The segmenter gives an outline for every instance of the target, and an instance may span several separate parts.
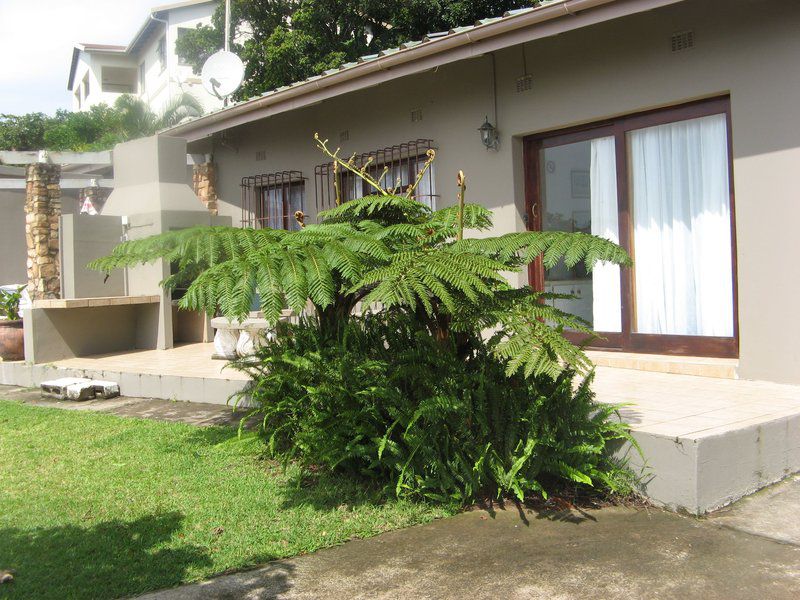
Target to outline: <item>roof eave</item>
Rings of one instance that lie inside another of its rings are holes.
[[[83,48],[81,45],[76,45],[73,49],[70,71],[69,73],[67,90],[71,92],[74,88],[74,79],[77,68],[78,59]]]
[[[560,2],[551,2],[530,10],[517,11],[503,18],[486,20],[476,27],[458,29],[448,35],[443,35],[319,76],[269,92],[262,95],[165,130],[170,135],[186,137],[190,141],[201,139],[219,131],[319,102],[339,94],[380,84],[388,80],[430,69],[434,67],[536,39],[553,36],[566,31],[679,2],[684,0],[564,0]],[[520,32],[528,37],[521,39]]]

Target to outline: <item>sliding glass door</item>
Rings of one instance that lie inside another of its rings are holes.
[[[546,231],[584,232],[599,235],[618,243],[619,239],[615,157],[615,140],[613,135],[542,147],[539,174],[541,183],[542,219],[541,228]],[[563,262],[544,272],[544,290],[551,293],[569,295],[573,298],[552,301],[560,308],[581,317],[590,323],[595,330],[607,332],[621,332],[620,274],[617,265],[601,264],[588,274],[582,263],[568,269]]]
[[[622,244],[634,258],[634,268],[621,270],[614,265],[600,264],[590,274],[580,267],[568,269],[562,264],[545,271],[539,263],[531,266],[531,281],[537,289],[572,295],[573,299],[556,301],[560,307],[586,319],[602,337],[592,345],[644,352],[722,356],[737,356],[735,273],[728,115],[728,99],[720,99],[623,118],[597,126],[529,138],[525,146],[531,221],[533,229],[589,232]]]

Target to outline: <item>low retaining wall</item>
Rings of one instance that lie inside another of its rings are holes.
[[[641,493],[657,504],[674,511],[700,515],[716,510],[800,470],[800,412],[760,423],[744,425],[728,431],[705,436],[670,437],[657,434],[633,431],[633,435],[641,447],[645,461],[627,443],[616,454],[628,460],[631,467],[643,476],[639,488]]]

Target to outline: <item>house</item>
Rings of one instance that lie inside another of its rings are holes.
[[[438,160],[417,187],[416,198],[435,209],[455,204],[459,169],[467,174],[467,201],[480,202],[495,212],[494,234],[531,230],[584,231],[619,241],[634,257],[634,268],[599,267],[590,274],[578,268],[532,266],[514,282],[571,295],[562,306],[587,318],[601,334],[590,354],[598,368],[593,387],[599,401],[629,404],[622,412],[646,458],[649,474],[639,483],[643,492],[657,503],[701,515],[800,470],[800,354],[795,306],[800,280],[793,276],[800,218],[796,174],[800,158],[800,82],[796,65],[800,50],[800,4],[783,0],[556,0],[413,41],[177,125],[160,136],[119,145],[114,152],[114,190],[103,213],[109,229],[130,239],[201,222],[280,228],[298,227],[293,212],[303,210],[309,223],[335,202],[334,169],[315,147],[314,134],[402,186],[408,185],[430,148]],[[208,322],[173,311],[171,296],[157,285],[171,270],[164,261],[124,272],[121,298],[69,297],[64,273],[61,293],[36,299],[25,315],[26,363],[0,364],[0,382],[28,386],[58,376],[97,375],[119,382],[124,395],[222,403],[245,384],[213,361],[208,343],[187,344],[168,350],[175,342],[207,340]],[[34,224],[52,218],[52,166],[38,161],[26,193]],[[38,236],[28,236],[28,256],[50,255],[55,229],[44,227]],[[58,289],[53,270],[28,270],[29,289]],[[345,201],[369,193],[358,180],[341,173],[338,186]],[[187,182],[187,152],[192,159],[193,184],[202,200],[191,196]]]
[[[206,112],[221,107],[222,100],[204,90],[199,76],[194,74],[190,66],[181,61],[175,50],[176,40],[188,29],[201,25],[209,25],[219,0],[189,0],[153,8],[134,37],[126,46],[84,43],[76,44],[73,50],[67,88],[72,94],[72,111],[84,111],[97,104],[104,103],[110,105],[122,94],[134,94],[146,102],[154,112],[159,112],[169,101],[182,92],[189,93],[199,100]]]
[[[293,212],[300,207],[313,219],[332,203],[332,171],[313,143],[315,131],[347,155],[388,167],[391,178],[406,186],[429,146],[438,149],[435,170],[419,189],[419,199],[437,208],[456,202],[455,174],[462,168],[468,176],[468,200],[483,203],[495,211],[495,234],[530,229],[586,231],[620,241],[637,262],[630,271],[604,265],[591,275],[577,268],[531,266],[526,280],[537,288],[577,295],[563,306],[589,319],[604,338],[595,345],[618,352],[731,359],[739,378],[800,383],[800,355],[794,305],[800,291],[800,279],[791,276],[800,213],[794,167],[800,160],[800,79],[796,75],[800,44],[800,4],[766,0],[557,0],[417,40],[179,125],[165,133],[188,139],[190,151],[214,155],[219,213],[242,225],[294,227]],[[366,193],[360,182],[342,181],[345,200]],[[485,123],[496,129],[498,144],[483,145],[479,129]]]

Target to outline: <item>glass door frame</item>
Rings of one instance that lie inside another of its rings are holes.
[[[613,136],[615,140],[619,241],[634,259],[634,267],[620,269],[621,332],[598,332],[601,337],[590,340],[569,332],[566,336],[577,343],[586,343],[589,348],[670,355],[709,356],[709,357],[737,358],[739,349],[739,311],[730,101],[728,95],[635,114],[575,127],[526,136],[523,141],[523,160],[525,169],[525,201],[528,230],[541,231],[544,208],[540,184],[541,164],[541,150],[595,138]],[[631,203],[627,132],[711,115],[726,114],[732,265],[733,337],[691,336],[691,335],[641,334],[634,331],[635,322],[635,284],[634,283],[635,256],[633,251],[633,220],[631,211]],[[545,272],[541,257],[529,265],[529,284],[537,291],[545,291]]]

